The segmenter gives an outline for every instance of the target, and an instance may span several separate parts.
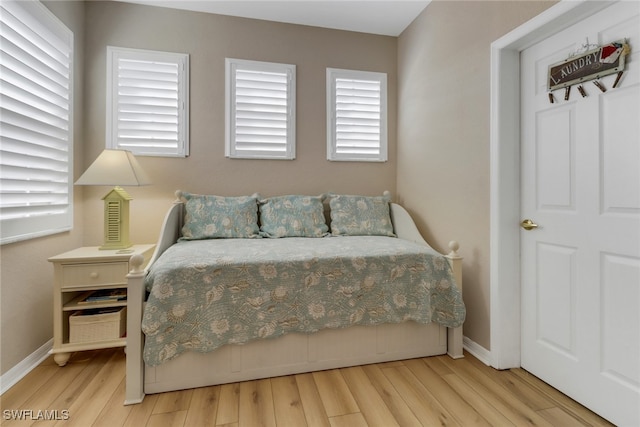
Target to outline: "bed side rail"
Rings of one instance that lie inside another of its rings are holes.
[[[127,309],[126,380],[125,405],[140,403],[144,397],[144,375],[143,352],[144,338],[141,328],[145,292],[144,279],[149,268],[166,249],[175,243],[180,236],[183,220],[183,204],[176,201],[166,214],[155,250],[148,264],[144,266],[144,257],[135,254],[130,261],[131,270],[127,276]]]
[[[390,203],[390,209],[391,219],[393,223],[394,231],[399,238],[421,244],[425,245],[437,252],[428,244],[419,231],[414,221],[406,209],[395,203]]]
[[[183,215],[184,207],[183,203],[179,201],[175,201],[165,216],[161,229],[160,235],[156,244],[155,251],[148,264],[147,268],[154,263],[157,259],[167,248],[176,243],[181,235],[181,233],[183,222]]]
[[[397,204],[391,203],[390,213],[396,235],[400,238],[428,246],[436,253],[439,253],[429,245],[422,236],[410,215],[403,207]],[[445,256],[450,264],[458,288],[462,293],[462,262],[463,258],[458,254],[459,245],[457,241],[450,241],[449,246],[450,252]],[[459,358],[463,357],[463,334],[462,327],[448,329],[447,337],[448,341],[447,352],[452,358]]]

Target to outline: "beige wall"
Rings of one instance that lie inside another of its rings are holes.
[[[372,35],[180,11],[114,2],[51,1],[44,3],[74,31],[76,52],[74,175],[77,179],[104,147],[105,123],[106,45],[190,53],[190,108],[191,156],[185,159],[141,157],[141,162],[153,180],[153,186],[128,189],[133,196],[131,237],[134,242],[155,242],[164,215],[177,189],[210,194],[235,195],[259,192],[265,196],[290,193],[318,194],[329,191],[379,195],[385,190],[395,190],[396,168],[396,80],[397,38]],[[2,375],[52,338],[52,268],[46,260],[51,256],[82,245],[98,245],[102,242],[103,196],[109,188],[75,187],[74,228],[72,232],[1,246],[1,317],[0,368]],[[224,158],[224,57],[229,57],[297,64],[297,159],[293,161],[233,160]],[[388,73],[389,101],[389,161],[385,163],[326,162],[325,99],[325,72],[328,67],[384,72]]]
[[[327,191],[380,194],[385,190],[395,191],[396,167],[396,76],[397,38],[357,33],[120,3],[95,1],[86,4],[86,147],[85,166],[89,165],[104,147],[105,123],[106,45],[181,52],[190,54],[190,155],[187,159],[147,157],[139,160],[154,182],[153,186],[127,189],[134,198],[131,207],[131,237],[134,242],[155,242],[162,218],[177,189],[206,194],[233,195],[259,193],[265,196],[290,193],[319,194]],[[224,73],[225,57],[295,64],[297,68],[297,157],[294,161],[228,159],[224,157]],[[330,162],[326,161],[325,98],[325,74],[328,67],[388,72],[389,102],[389,161],[385,163]],[[99,244],[102,236],[102,196],[108,188],[87,188],[86,192],[85,245]]]
[[[53,337],[52,315],[52,282],[53,268],[46,260],[53,255],[69,250],[82,244],[82,191],[75,191],[74,231],[26,241],[0,246],[0,373],[3,374],[47,342]],[[80,2],[61,2],[53,1],[44,3],[52,12],[74,32],[74,48],[76,53],[74,95],[74,147],[75,155],[74,168],[81,168],[83,117],[83,54],[84,32],[84,4]]]
[[[468,316],[464,334],[489,349],[489,43],[551,5],[547,2],[433,2],[400,38],[370,35],[109,2],[50,1],[45,4],[74,31],[77,56],[75,94],[75,175],[76,179],[104,148],[106,45],[190,53],[191,68],[191,156],[187,158],[140,158],[154,182],[153,186],[132,189],[132,239],[136,242],[154,242],[163,217],[175,190],[232,195],[260,192],[265,195],[292,193],[316,194],[328,191],[377,194],[388,188],[413,213],[423,234],[443,252],[449,239],[458,239],[462,246]],[[102,238],[102,197],[109,188],[75,188],[75,223],[73,232],[1,246],[1,319],[0,366],[2,374],[52,338],[52,269],[46,258],[81,245],[98,245]],[[224,57],[297,64],[297,159],[293,161],[232,160],[224,158]],[[348,68],[387,72],[389,85],[389,163],[333,163],[325,160],[325,67]]]
[[[412,213],[425,237],[444,252],[450,239],[457,239],[461,245],[461,255],[465,258],[463,263],[464,299],[467,306],[467,319],[464,325],[464,335],[485,348],[490,350],[489,255],[489,193],[490,43],[554,4],[550,1],[434,1],[426,9],[398,39],[398,144],[397,185],[398,199]]]

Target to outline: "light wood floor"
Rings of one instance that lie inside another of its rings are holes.
[[[124,393],[125,360],[122,348],[73,354],[67,366],[60,368],[49,358],[2,396],[0,404],[2,411],[2,426],[22,425],[99,426],[240,426],[337,426],[434,426],[438,425],[485,426],[533,425],[560,426],[611,425],[604,420],[521,369],[498,371],[486,366],[468,353],[464,359],[456,360],[443,356],[386,363],[224,385],[147,396],[142,404],[123,407]],[[5,420],[21,409],[33,412],[22,412],[30,421]],[[40,416],[64,418],[68,410],[68,420],[33,422],[44,409]]]

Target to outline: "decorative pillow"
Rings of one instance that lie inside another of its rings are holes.
[[[337,195],[331,195],[330,204],[331,234],[335,236],[344,235],[350,236],[359,235],[384,236],[395,237],[391,220],[389,207],[390,197],[386,194],[382,196]]]
[[[254,238],[259,237],[257,195],[252,196],[226,197],[211,195],[199,195],[182,192],[178,195],[185,204],[185,216],[181,239],[190,240],[219,238]]]
[[[275,238],[284,237],[323,237],[328,235],[328,228],[324,214],[324,208],[323,204],[324,196],[309,196],[288,195],[264,199],[259,202],[261,236]]]

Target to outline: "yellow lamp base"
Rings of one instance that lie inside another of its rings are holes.
[[[104,203],[104,244],[98,249],[105,250],[116,250],[130,248],[132,244],[129,238],[129,203],[132,198],[125,190],[117,186],[103,197]]]
[[[132,247],[133,245],[132,243],[119,245],[107,244],[106,243],[98,248],[100,249],[98,250],[117,250],[126,249]]]

